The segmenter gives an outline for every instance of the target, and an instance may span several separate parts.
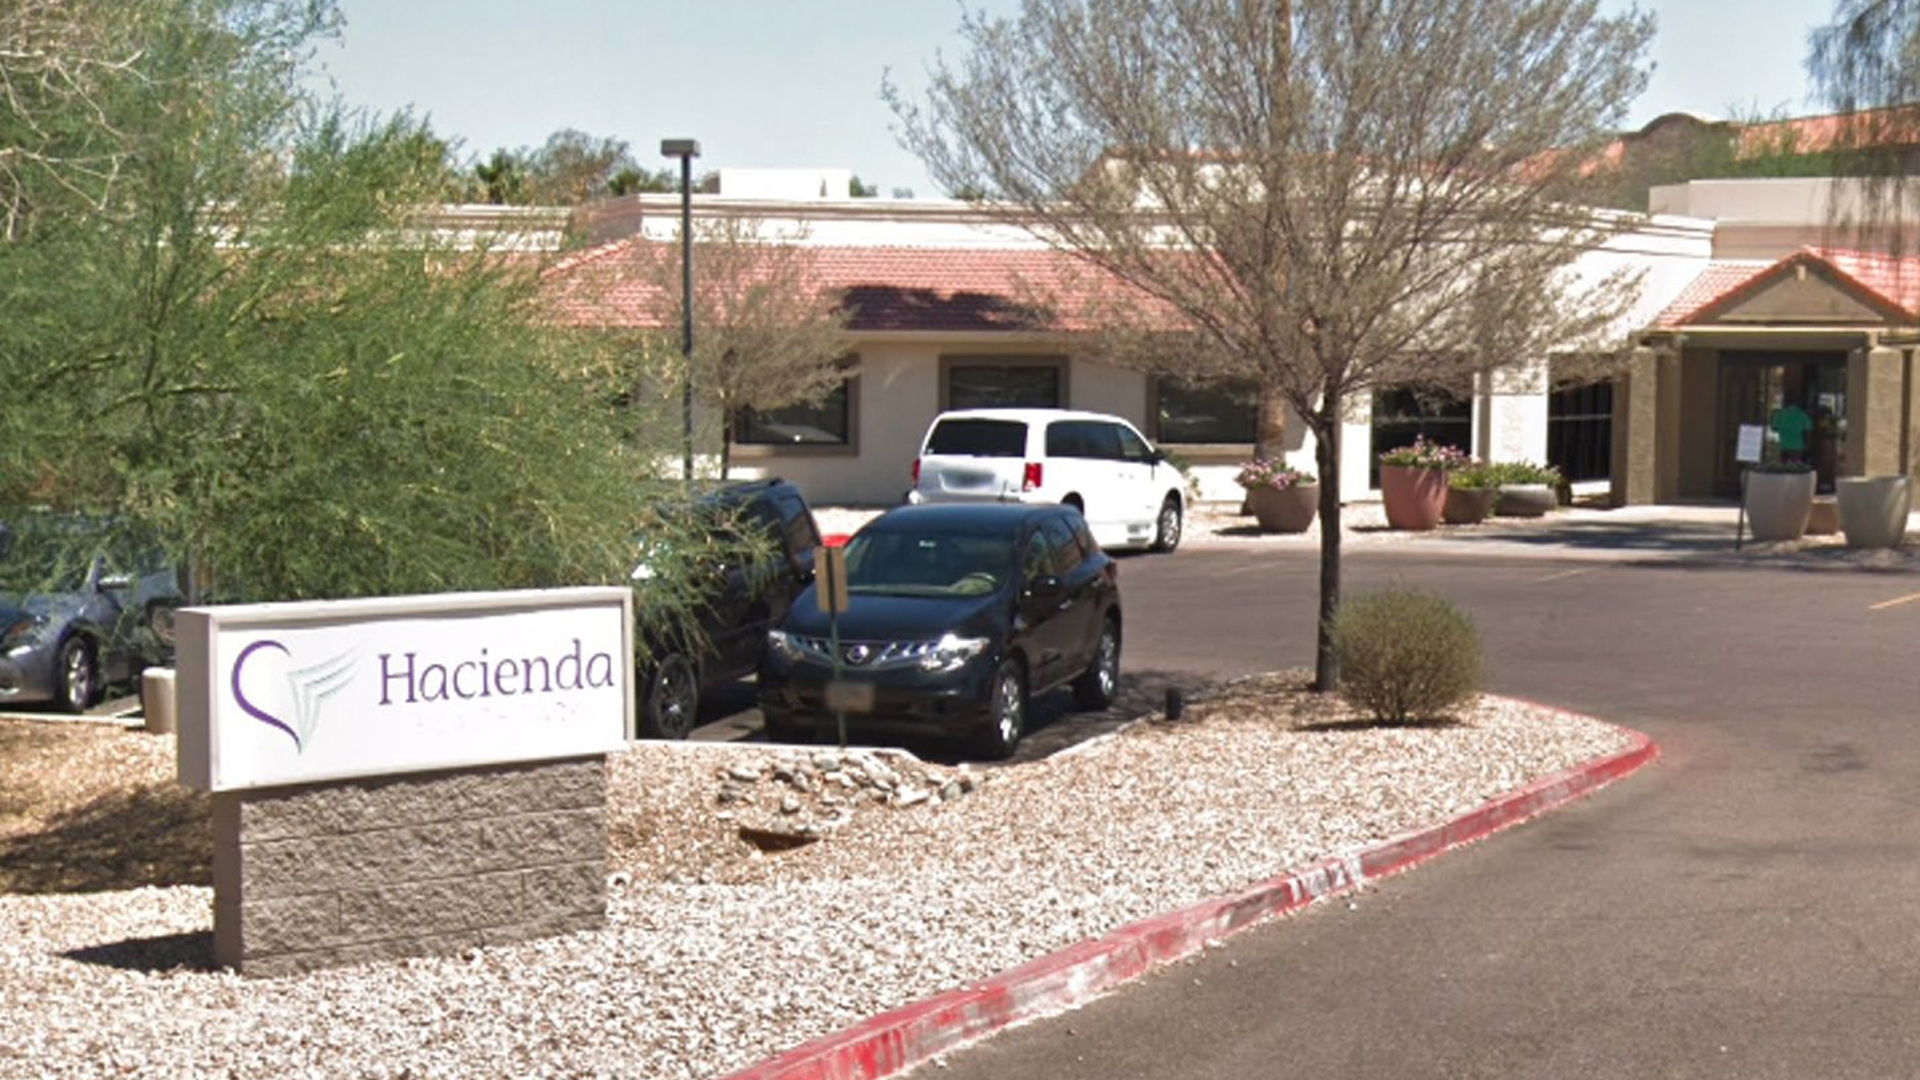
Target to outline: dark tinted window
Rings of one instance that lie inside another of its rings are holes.
[[[951,409],[992,408],[1052,408],[1061,406],[1060,368],[1053,364],[954,364],[948,368],[947,407]]]
[[[789,551],[801,552],[819,545],[820,537],[811,514],[800,499],[791,495],[781,495],[776,498],[776,504],[783,519],[783,532]]]
[[[1151,456],[1151,450],[1142,438],[1130,429],[1117,425],[1106,425],[1118,443],[1118,456],[1123,460],[1135,462],[1146,462]]]
[[[1093,422],[1078,420],[1063,420],[1049,423],[1046,430],[1046,456],[1061,458],[1095,458],[1103,456],[1100,437],[1095,429],[1102,426]]]
[[[1069,573],[1078,565],[1082,558],[1079,544],[1065,517],[1050,517],[1041,522],[1041,531],[1047,538],[1051,553],[1051,573],[1062,575]]]
[[[1027,428],[1025,423],[1017,421],[955,418],[940,421],[929,436],[924,453],[990,457],[1025,457]]]
[[[1395,448],[1411,444],[1418,438],[1453,447],[1470,454],[1472,450],[1472,400],[1470,387],[1461,387],[1458,392],[1422,387],[1378,391],[1374,394],[1372,420],[1372,454],[1370,458],[1370,478],[1373,485],[1378,486],[1379,455]]]
[[[935,597],[982,595],[1001,587],[1012,568],[1011,535],[959,534],[936,535],[904,530],[868,529],[857,534],[847,546],[848,585],[851,592]]]
[[[1022,567],[1022,581],[1030,582],[1037,578],[1054,572],[1053,568],[1055,561],[1054,542],[1040,528],[1035,528],[1028,537]]]
[[[737,415],[735,441],[741,444],[818,446],[847,445],[850,441],[850,383],[842,382],[817,402],[805,402],[767,410],[744,409]]]
[[[1237,381],[1215,385],[1189,386],[1164,378],[1157,383],[1158,415],[1158,440],[1163,443],[1252,443],[1256,437],[1259,393],[1255,384]]]

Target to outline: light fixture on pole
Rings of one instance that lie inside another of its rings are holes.
[[[662,139],[659,150],[664,157],[678,157],[681,165],[682,320],[683,373],[681,389],[683,432],[683,480],[690,484],[693,477],[694,462],[693,449],[693,292],[691,214],[691,160],[700,155],[700,145],[696,139]]]

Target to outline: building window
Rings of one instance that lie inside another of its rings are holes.
[[[1257,439],[1259,400],[1258,388],[1251,382],[1237,381],[1191,386],[1163,377],[1155,382],[1156,440],[1162,443],[1181,444],[1253,444]]]
[[[1450,392],[1443,389],[1420,387],[1376,391],[1373,400],[1372,427],[1372,451],[1369,468],[1370,486],[1379,487],[1379,455],[1392,449],[1413,443],[1417,437],[1424,437],[1426,441],[1454,447],[1467,454],[1472,454],[1472,397],[1470,392]]]
[[[1053,358],[1032,358],[965,357],[943,359],[944,385],[944,409],[995,408],[1059,408],[1065,403],[1064,361]]]
[[[852,385],[855,377],[849,376],[818,402],[796,404],[768,410],[742,409],[735,424],[735,442],[744,445],[782,446],[849,446],[852,438]]]
[[[1565,387],[1552,391],[1549,398],[1548,435],[1548,462],[1560,470],[1569,481],[1605,480],[1610,474],[1612,427],[1612,383],[1608,380]]]

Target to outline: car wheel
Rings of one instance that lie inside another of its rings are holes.
[[[1085,510],[1083,501],[1079,495],[1075,494],[1070,494],[1063,499],[1061,505],[1071,507],[1084,516]]]
[[[66,712],[82,713],[96,701],[99,691],[97,664],[92,646],[85,638],[77,636],[69,639],[62,647],[58,658],[59,703]]]
[[[1163,503],[1156,521],[1156,535],[1153,547],[1155,551],[1169,553],[1177,549],[1181,541],[1183,532],[1183,513],[1179,498],[1170,494]]]
[[[1084,710],[1103,710],[1110,706],[1117,695],[1120,666],[1120,638],[1118,626],[1112,618],[1107,618],[1104,623],[1091,665],[1075,681],[1072,686],[1077,705]]]
[[[1003,661],[995,671],[990,690],[988,724],[979,737],[978,748],[981,756],[997,760],[1011,757],[1023,735],[1027,710],[1027,691],[1024,673],[1017,661],[1010,659]]]
[[[699,696],[698,677],[692,662],[682,654],[670,653],[663,657],[653,669],[646,686],[642,709],[642,733],[649,737],[667,739],[685,739],[697,723]]]

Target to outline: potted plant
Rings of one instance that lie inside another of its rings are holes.
[[[1262,532],[1303,533],[1312,523],[1317,513],[1318,495],[1317,479],[1313,474],[1294,468],[1283,461],[1258,459],[1243,464],[1235,480],[1246,490],[1248,505]]]
[[[1748,470],[1745,488],[1745,508],[1752,538],[1757,541],[1779,541],[1799,539],[1805,534],[1812,508],[1816,475],[1809,464],[1798,461],[1769,460],[1755,465]]]
[[[1837,501],[1840,526],[1850,548],[1897,548],[1903,543],[1912,501],[1911,476],[1897,475],[1843,478],[1838,481]]]
[[[1471,463],[1463,467],[1448,471],[1449,485],[1443,509],[1443,520],[1449,524],[1477,524],[1485,520],[1491,512],[1499,489],[1494,477],[1487,467],[1476,463]]]
[[[1380,455],[1380,487],[1385,513],[1390,527],[1405,530],[1431,530],[1441,521],[1447,495],[1449,470],[1465,466],[1470,459],[1457,448],[1427,441],[1419,435],[1413,444],[1393,449]]]
[[[1499,493],[1495,503],[1494,513],[1503,516],[1526,517],[1541,517],[1559,505],[1559,486],[1562,479],[1557,468],[1524,460],[1488,466],[1493,482]]]

